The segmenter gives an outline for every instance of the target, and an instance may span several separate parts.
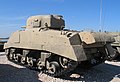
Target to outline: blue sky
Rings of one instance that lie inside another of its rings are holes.
[[[27,25],[26,24],[26,21],[29,16],[35,15],[52,14],[58,14],[63,15],[66,22],[66,28],[68,28],[76,30],[93,30],[98,31],[99,29],[99,23],[100,5],[100,0],[0,0],[0,37],[4,37],[9,36],[12,32],[22,29],[19,27]],[[102,22],[102,26],[104,31],[120,31],[120,22],[119,24],[120,18],[120,0],[103,0],[103,7]]]

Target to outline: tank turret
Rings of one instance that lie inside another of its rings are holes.
[[[31,28],[44,28],[57,29],[63,29],[65,27],[65,23],[63,19],[61,18],[64,18],[60,15],[40,15],[36,16],[33,16],[29,18],[28,17],[27,24],[26,28],[28,29]]]

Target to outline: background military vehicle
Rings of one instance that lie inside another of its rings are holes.
[[[0,52],[3,52],[4,50],[3,45],[4,47],[4,43],[6,43],[8,39],[9,38],[0,38]]]
[[[114,56],[110,58],[110,60],[114,60],[115,59],[120,58],[120,32],[110,32],[109,34],[113,35],[114,39],[115,37],[115,42],[114,42],[111,44],[113,48],[115,53],[117,54],[113,55]]]
[[[83,64],[85,66],[89,65],[93,66],[99,64],[103,62],[110,56],[114,53],[110,44],[110,43],[114,41],[114,38],[109,35],[105,33],[85,32],[79,32],[75,31],[67,30],[64,29],[65,25],[65,23],[61,15],[40,15],[36,16],[33,16],[27,19],[27,25],[24,27],[25,29],[21,31],[17,31],[12,34],[8,41],[4,46],[4,47],[6,50],[6,54],[9,60],[11,61],[18,62],[24,65],[24,64],[27,65],[32,68],[34,67],[34,68],[42,70],[47,73],[54,76],[59,76],[69,72],[76,68],[76,66]]]

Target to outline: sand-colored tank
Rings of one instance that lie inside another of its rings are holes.
[[[27,21],[27,25],[23,28],[25,28],[25,30],[17,31],[12,34],[8,41],[4,46],[8,59],[14,61],[14,62],[18,62],[23,64],[27,64],[28,66],[43,70],[51,75],[55,76],[59,76],[68,72],[69,72],[77,67],[76,66],[83,64],[81,63],[86,63],[85,66],[86,66],[89,64],[93,66],[101,63],[105,61],[109,56],[114,54],[114,52],[110,44],[112,42],[114,42],[114,38],[108,34],[106,33],[85,32],[80,32],[68,30],[64,30],[65,24],[64,20],[63,20],[62,16],[58,15],[37,15],[39,16],[34,16],[30,17]]]

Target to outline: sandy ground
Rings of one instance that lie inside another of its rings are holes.
[[[42,73],[36,72],[38,71],[31,70],[22,66],[14,64],[14,63],[8,61],[5,55],[3,54],[5,53],[0,53],[0,82],[120,82],[120,61],[116,62],[111,62],[107,61],[104,63],[94,67],[88,70],[78,68],[70,74],[67,75],[60,78],[55,78]]]

